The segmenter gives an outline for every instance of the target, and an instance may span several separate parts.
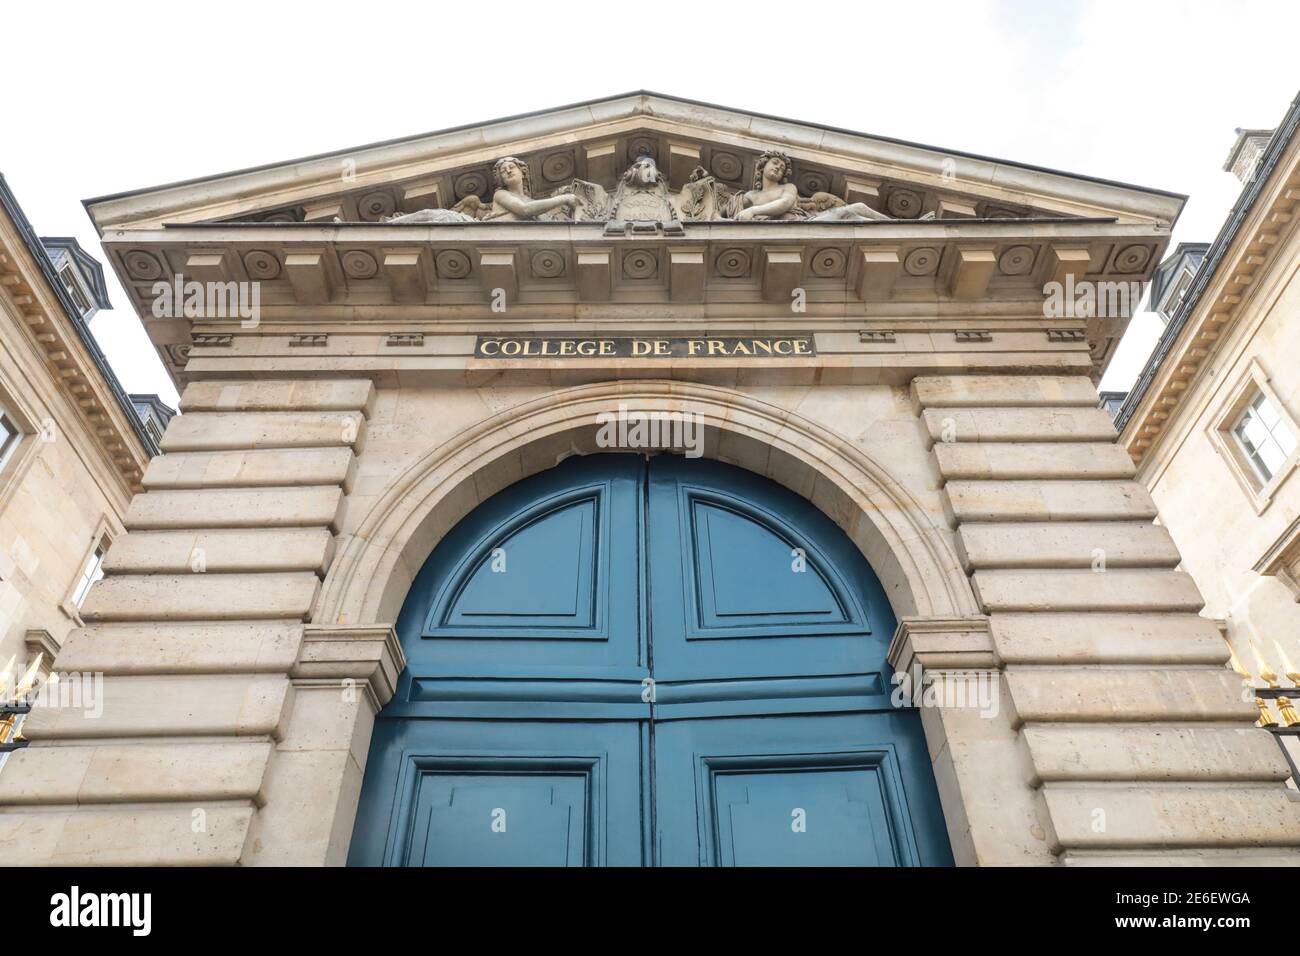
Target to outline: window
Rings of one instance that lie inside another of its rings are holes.
[[[22,483],[23,476],[30,465],[38,443],[32,440],[35,430],[27,407],[18,401],[15,394],[8,391],[5,382],[0,382],[0,513],[4,512],[16,491]]]
[[[88,549],[83,558],[78,572],[60,605],[61,611],[81,627],[80,609],[84,603],[94,583],[104,577],[104,560],[116,535],[120,530],[107,515],[102,514],[94,532],[88,539]]]
[[[103,577],[103,559],[107,549],[107,542],[102,539],[89,556],[74,589],[71,600],[74,607],[80,608],[92,584]]]
[[[1192,279],[1194,274],[1193,270],[1184,270],[1173,292],[1169,297],[1169,303],[1167,312],[1171,317],[1178,308],[1190,287]]]
[[[12,453],[19,443],[22,437],[22,432],[12,417],[2,409],[0,409],[0,468],[3,468]]]
[[[1300,463],[1300,430],[1284,402],[1272,387],[1269,376],[1258,358],[1253,358],[1237,380],[1223,405],[1207,427],[1208,436],[1257,513],[1262,514],[1270,505],[1275,494]]]
[[[76,279],[71,266],[65,266],[58,273],[63,285],[69,294],[80,315],[84,316],[90,310],[90,304]]]
[[[1281,417],[1278,410],[1263,392],[1257,392],[1240,416],[1232,430],[1250,462],[1263,482],[1269,482],[1280,470],[1296,448],[1296,438]]]

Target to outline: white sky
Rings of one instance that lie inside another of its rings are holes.
[[[1221,167],[1238,127],[1276,126],[1300,85],[1295,46],[1300,27],[1298,0],[1183,2],[1171,0],[984,0],[786,4],[666,2],[543,5],[357,2],[87,3],[27,2],[6,5],[0,87],[9,90],[0,137],[0,168],[40,235],[76,235],[86,249],[103,257],[80,200],[643,88],[719,104],[1186,193],[1190,196],[1173,241],[1212,240],[1240,187]],[[92,326],[127,390],[176,396],[123,292],[107,273],[115,310],[99,314]],[[1103,386],[1125,389],[1139,371],[1161,328],[1149,313],[1136,317]]]

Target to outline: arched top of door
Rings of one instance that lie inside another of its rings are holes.
[[[597,435],[603,421],[622,406],[639,411],[691,413],[704,425],[703,454],[771,479],[810,501],[845,532],[877,573],[896,617],[963,617],[978,613],[975,597],[946,530],[887,468],[849,440],[792,411],[727,388],[671,381],[629,381],[593,384],[557,390],[497,414],[434,449],[392,481],[344,542],[328,573],[315,617],[318,622],[359,624],[395,621],[413,578],[440,539],[479,503],[519,480],[552,467],[570,455],[598,453]]]

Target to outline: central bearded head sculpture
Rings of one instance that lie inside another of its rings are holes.
[[[636,188],[648,189],[657,186],[662,178],[654,158],[649,153],[641,153],[623,175],[622,180],[624,184]]]

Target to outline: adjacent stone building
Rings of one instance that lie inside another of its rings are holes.
[[[0,669],[9,663],[13,670],[0,680],[0,699],[40,654],[45,670],[70,631],[81,626],[80,607],[111,543],[124,532],[123,518],[157,444],[146,432],[89,331],[89,318],[109,305],[101,266],[71,238],[38,238],[4,179],[0,177],[0,526]]]
[[[104,676],[102,716],[38,705],[0,778],[0,861],[25,864],[820,863],[1093,865],[1167,862],[1293,862],[1300,833],[1284,761],[1227,662],[1225,645],[1095,392],[1127,319],[1077,306],[1072,293],[1149,281],[1184,199],[1174,194],[647,93],[637,93],[87,202],[106,252],[183,396],[152,462],[56,667]],[[1291,186],[1269,208],[1283,215],[1296,200]]]
[[[1220,621],[1237,654],[1239,666],[1255,675],[1257,684],[1294,685],[1294,662],[1300,656],[1300,486],[1293,478],[1300,439],[1300,236],[1295,223],[1300,192],[1300,103],[1296,101],[1275,131],[1241,130],[1224,167],[1243,180],[1242,193],[1199,265],[1194,264],[1169,315],[1166,331],[1117,415],[1122,442],[1138,466],[1138,479],[1149,489],[1182,556],[1182,567],[1192,575],[1207,603],[1203,614]],[[1266,719],[1282,724],[1297,722],[1294,713],[1272,711]]]

